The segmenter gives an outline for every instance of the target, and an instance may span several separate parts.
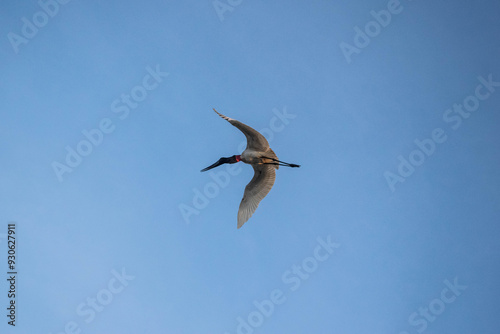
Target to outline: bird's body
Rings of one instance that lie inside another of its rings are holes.
[[[214,109],[215,112],[221,117],[243,132],[247,139],[247,147],[240,155],[236,155],[229,158],[222,158],[212,165],[202,170],[205,171],[225,163],[235,163],[239,161],[252,165],[254,171],[254,175],[252,179],[245,189],[244,195],[239,207],[238,216],[238,223],[237,227],[240,228],[253,214],[257,208],[260,202],[269,192],[273,186],[275,181],[275,171],[281,165],[292,167],[299,167],[299,165],[285,163],[278,160],[276,155],[269,145],[265,137],[249,126],[221,114]]]
[[[241,155],[241,161],[248,164],[253,164],[273,163],[275,162],[269,158],[271,158],[278,159],[276,155],[272,150],[273,149],[269,148],[265,151],[264,152],[255,150],[255,149],[250,148],[246,148]],[[279,165],[275,165],[275,169],[279,169]]]

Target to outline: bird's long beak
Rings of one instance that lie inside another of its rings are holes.
[[[225,163],[225,162],[220,161],[223,159],[219,159],[218,161],[211,165],[201,170],[201,172],[204,172],[214,168],[221,165]]]
[[[241,161],[241,159],[239,155],[234,155],[230,157],[224,157],[220,158],[217,162],[201,170],[201,172],[207,171],[211,169],[226,163],[231,164],[236,163],[239,161]]]

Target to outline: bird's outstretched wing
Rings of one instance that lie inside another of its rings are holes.
[[[273,165],[261,164],[259,165],[252,165],[255,173],[252,179],[245,189],[244,195],[239,207],[237,222],[237,228],[239,229],[253,214],[256,210],[260,202],[270,191],[275,181],[275,168]]]
[[[255,150],[264,152],[269,148],[269,144],[265,137],[257,131],[251,127],[239,121],[230,118],[226,116],[221,114],[214,109],[213,109],[220,117],[226,120],[231,124],[240,130],[246,136],[247,140],[247,148]]]

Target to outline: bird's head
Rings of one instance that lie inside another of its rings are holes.
[[[239,155],[234,155],[230,157],[223,157],[213,164],[201,170],[201,172],[207,171],[214,168],[226,163],[231,164],[241,161],[241,156]]]

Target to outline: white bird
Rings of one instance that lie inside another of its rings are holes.
[[[270,191],[275,181],[275,169],[279,169],[279,166],[296,167],[301,167],[298,165],[279,161],[276,155],[270,147],[268,142],[264,136],[249,126],[221,114],[213,109],[218,115],[240,130],[247,137],[247,146],[241,155],[234,155],[228,158],[222,157],[214,164],[201,170],[203,172],[211,169],[226,163],[232,164],[241,161],[248,164],[251,164],[254,170],[254,175],[252,179],[245,189],[244,195],[239,207],[237,221],[238,230],[253,214],[256,210],[260,202]]]

